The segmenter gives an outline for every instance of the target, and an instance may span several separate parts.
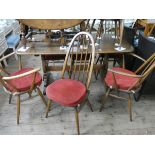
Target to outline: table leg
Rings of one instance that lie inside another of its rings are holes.
[[[8,66],[6,59],[4,59],[3,62],[5,66]]]
[[[125,68],[125,55],[123,53],[122,58],[122,67]]]
[[[22,69],[22,64],[21,59],[21,55],[18,55],[18,59],[19,57],[18,61],[19,65],[19,69]]]
[[[105,78],[107,72],[108,66],[108,55],[105,54],[103,58],[102,56],[102,59],[100,61],[100,65],[101,65],[105,66],[100,70],[100,74],[101,78]]]
[[[44,83],[43,94],[46,95],[46,91],[45,91],[47,84],[47,75],[46,71],[47,73],[46,67],[47,69],[47,65],[46,61],[42,55],[41,57],[42,66],[43,74],[43,79]]]

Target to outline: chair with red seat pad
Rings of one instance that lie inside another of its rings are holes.
[[[52,101],[57,103],[63,106],[69,107],[73,107],[75,110],[75,116],[77,129],[77,133],[80,134],[79,123],[79,117],[78,115],[85,102],[86,102],[89,107],[90,107],[91,111],[93,111],[90,103],[88,99],[89,90],[88,90],[90,83],[93,67],[95,54],[95,50],[94,41],[92,37],[89,33],[85,32],[79,32],[79,33],[75,35],[71,42],[66,54],[65,61],[63,67],[62,74],[62,78],[58,80],[57,80],[51,84],[46,88],[46,94],[49,100],[48,101],[46,113],[46,117],[48,117],[49,108],[51,107],[51,103]]]
[[[116,97],[114,98],[124,99],[128,101],[128,109],[130,117],[130,121],[132,121],[132,109],[131,94],[135,95],[135,93],[139,91],[143,83],[149,74],[154,70],[155,66],[155,53],[154,53],[146,60],[145,60],[137,55],[135,54],[129,54],[143,61],[142,65],[135,71],[134,72],[123,68],[117,67],[113,67],[112,69],[108,69],[108,71],[104,80],[107,90],[104,96],[101,107],[100,106],[100,110],[101,112],[106,102],[108,96]],[[128,98],[122,97],[119,92],[123,92],[128,94]],[[116,90],[117,94],[112,94],[111,92],[113,91]]]
[[[23,68],[17,71],[12,73],[8,73],[4,68],[0,67],[0,82],[2,85],[5,91],[6,92],[10,95],[9,99],[9,103],[11,103],[11,100],[12,96],[17,96],[17,124],[19,124],[20,108],[20,96],[23,94],[28,93],[30,97],[31,95],[33,90],[37,90],[38,92],[38,93],[43,101],[44,104],[47,105],[46,100],[45,100],[39,87],[40,86],[42,82],[42,78],[39,72],[40,68],[35,69],[31,68]],[[7,55],[0,59],[0,62],[9,57],[15,54],[15,52],[12,53]],[[4,75],[5,73],[5,77]]]

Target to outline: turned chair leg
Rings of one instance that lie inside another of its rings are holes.
[[[103,57],[101,61],[100,58],[102,57],[100,56],[99,56],[96,62],[96,65],[100,59],[100,64],[100,66],[103,62]],[[96,74],[95,72],[95,79],[97,80],[98,79],[98,75],[100,72],[100,70],[97,70]]]
[[[111,89],[109,87],[106,93],[101,102],[100,112],[102,112],[103,107],[104,109],[104,104],[105,104]]]
[[[9,104],[11,104],[12,96],[12,94],[10,94],[9,97]]]
[[[32,98],[31,92],[28,92],[29,98]]]
[[[79,113],[77,107],[75,107],[75,113],[76,125],[78,135],[80,135],[79,122]]]
[[[42,100],[46,107],[47,105],[47,103],[39,87],[37,87],[37,89],[38,93]]]
[[[49,99],[47,104],[46,113],[46,117],[45,115],[46,119],[48,117],[48,113],[51,106],[52,101]]]
[[[20,112],[20,95],[18,95],[17,98],[17,124],[19,124],[19,120]]]
[[[93,109],[91,104],[88,98],[87,99],[87,104],[91,111],[93,112]]]
[[[128,100],[128,108],[130,119],[131,122],[132,120],[132,106],[131,97],[129,93]]]

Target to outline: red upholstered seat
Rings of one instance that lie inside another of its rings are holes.
[[[58,80],[49,85],[46,90],[46,94],[49,99],[53,100],[53,101],[65,106],[74,106],[78,105],[85,97],[86,95],[86,88],[84,84],[79,81],[75,80],[67,79],[62,79]]]
[[[114,74],[118,88],[121,89],[126,90],[133,85],[139,80],[139,78],[135,78],[122,75],[114,73]],[[105,79],[106,84],[110,87],[111,86],[115,87],[113,86],[115,86],[114,83],[112,72],[108,71],[108,72]],[[121,68],[117,67],[113,67],[112,70],[118,71],[129,74],[136,75],[135,73],[126,69]]]
[[[20,78],[9,80],[8,83],[11,84],[17,88],[18,92],[21,92],[29,90],[32,85],[32,81],[34,76],[34,73]],[[24,68],[20,70],[12,73],[11,72],[10,76],[20,75],[20,74],[33,70],[33,68]],[[35,86],[38,86],[36,85],[40,86],[42,82],[42,79],[40,74],[38,73],[40,72],[37,72],[35,80]],[[12,92],[15,91],[10,85],[8,85],[8,89]]]

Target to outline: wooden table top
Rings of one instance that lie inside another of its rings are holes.
[[[83,21],[85,20],[83,19],[19,19],[20,22],[25,25],[29,26],[33,28],[47,30],[59,30],[75,26],[79,24]]]
[[[27,43],[27,46],[30,47],[29,49],[24,52],[20,51],[19,52],[19,47],[20,49],[21,45],[18,47],[17,52],[18,55],[60,55],[64,55],[66,54],[66,50],[60,50],[60,45],[58,43],[54,42],[49,42],[51,41],[45,42],[37,41],[39,42],[33,42]],[[104,37],[101,41],[101,42],[100,46],[96,47],[96,54],[120,54],[133,52],[134,50],[133,46],[132,46],[128,43],[124,41],[122,43],[122,47],[127,48],[122,51],[119,51],[115,50],[115,43],[114,39],[111,38],[113,37]]]
[[[124,40],[122,42],[121,47],[125,48],[125,49],[121,51],[117,51],[115,48],[119,47],[114,45],[116,44],[114,43],[116,43],[114,38],[111,37],[113,36],[104,36],[102,40],[101,41],[100,48],[101,50],[96,51],[96,53],[105,54],[115,54],[119,53],[120,54],[125,53],[129,53],[134,51],[134,50],[133,46],[129,44],[129,43]]]

